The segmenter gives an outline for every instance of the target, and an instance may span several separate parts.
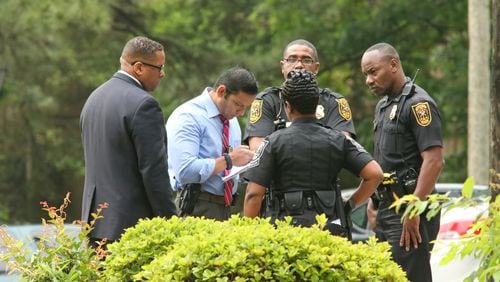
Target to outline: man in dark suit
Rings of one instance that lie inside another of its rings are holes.
[[[148,218],[156,216],[171,217],[177,213],[171,194],[167,165],[166,138],[163,114],[158,102],[148,93],[155,89],[165,74],[163,68],[165,61],[165,53],[161,44],[145,37],[136,37],[127,42],[120,57],[121,69],[109,80],[96,89],[89,97],[83,108],[80,119],[80,123],[85,159],[85,182],[82,209],[82,221],[92,221],[91,213],[95,212],[99,205],[105,203],[109,205],[102,213],[103,218],[96,221],[94,228],[89,235],[91,245],[96,246],[96,241],[106,238],[108,243],[119,239],[125,229],[135,225],[140,218]]]

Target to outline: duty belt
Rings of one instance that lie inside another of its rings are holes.
[[[306,192],[302,191],[298,191],[292,192],[281,193],[275,196],[278,201],[278,208],[280,212],[288,210],[292,210],[292,211],[297,209],[304,208],[311,210],[315,209],[313,202],[313,194],[309,191]],[[305,199],[305,205],[303,205],[304,201]]]
[[[300,215],[304,213],[304,210],[311,210],[320,213],[325,213],[328,217],[333,216],[333,212],[336,198],[334,190],[317,190],[313,191],[309,190],[307,191],[292,191],[272,193],[272,199],[269,201],[271,210],[277,215],[285,212],[289,215]]]

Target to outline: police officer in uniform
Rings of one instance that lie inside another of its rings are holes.
[[[259,146],[264,138],[275,131],[286,127],[290,123],[285,113],[283,95],[280,91],[281,87],[270,87],[258,94],[250,109],[243,141],[248,144],[251,150],[255,151]],[[355,129],[349,104],[343,96],[326,88],[319,88],[320,97],[315,112],[315,116],[319,122],[334,129],[340,130],[347,135],[355,138]],[[320,66],[317,50],[313,44],[303,39],[299,39],[289,42],[283,52],[283,58],[280,62],[282,74],[286,80],[291,70],[306,70],[311,72],[316,75],[318,73]],[[262,215],[269,215],[268,204],[265,204],[262,208]],[[265,202],[269,203],[268,193],[266,195]],[[334,199],[329,199],[329,201],[334,201]]]
[[[244,177],[249,181],[246,192],[244,203],[244,215],[250,217],[258,217],[266,187],[270,187],[270,196],[272,200],[271,215],[273,219],[277,218],[282,219],[286,216],[292,216],[294,224],[302,226],[310,226],[315,223],[315,215],[325,213],[331,220],[334,216],[334,187],[338,172],[343,168],[363,177],[360,185],[348,202],[349,210],[367,200],[374,191],[382,179],[382,171],[380,167],[366,150],[354,140],[338,131],[327,127],[317,121],[315,114],[319,96],[319,90],[313,73],[302,70],[290,72],[290,78],[286,80],[282,92],[284,100],[284,110],[292,124],[288,127],[275,132],[265,138],[256,153],[259,157],[258,165],[247,172]]]
[[[264,138],[276,130],[286,127],[289,122],[284,111],[284,101],[279,87],[270,87],[258,94],[252,105],[247,122],[244,140],[249,145],[251,150],[256,150]],[[323,124],[335,129],[342,131],[347,135],[355,138],[355,131],[349,104],[345,98],[340,94],[333,92],[329,89],[323,89],[319,89],[320,96],[318,105],[315,112],[316,118]],[[283,54],[283,58],[280,62],[281,70],[286,80],[290,71],[299,69],[303,69],[311,72],[317,75],[320,65],[317,50],[313,44],[303,39],[299,39],[291,42],[285,47]]]
[[[397,51],[390,45],[386,43],[378,43],[367,49],[362,57],[361,64],[362,71],[366,78],[366,83],[372,92],[381,98],[375,109],[374,132],[374,158],[381,166],[384,172],[393,173],[396,177],[396,183],[379,187],[374,201],[378,206],[378,212],[376,222],[376,235],[380,240],[388,242],[391,246],[393,259],[407,272],[408,278],[412,281],[432,281],[430,262],[431,241],[435,240],[439,229],[440,214],[428,221],[425,216],[417,216],[411,219],[406,218],[401,222],[401,214],[396,214],[394,210],[388,208],[394,200],[392,196],[394,192],[400,197],[406,194],[412,194],[424,200],[429,194],[433,193],[434,187],[444,163],[442,152],[441,120],[437,105],[427,92],[405,76]],[[374,206],[370,204],[370,210]]]

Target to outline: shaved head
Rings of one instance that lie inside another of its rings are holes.
[[[389,59],[395,59],[400,60],[399,55],[395,48],[391,45],[387,43],[383,42],[382,43],[378,43],[374,45],[373,45],[366,50],[365,53],[367,53],[371,51],[379,51],[379,54],[383,57]]]

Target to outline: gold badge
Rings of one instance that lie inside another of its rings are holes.
[[[318,120],[324,118],[325,114],[324,112],[324,108],[323,106],[318,104],[316,110],[316,117]]]
[[[260,119],[262,115],[262,109],[263,101],[261,100],[254,100],[252,103],[250,111],[250,123],[254,123],[260,120]]]
[[[397,110],[397,104],[396,104],[392,107],[389,117],[389,119],[392,120],[395,118]]]
[[[336,100],[338,104],[338,107],[340,115],[346,120],[351,120],[352,116],[349,104],[345,98],[336,99]]]
[[[411,106],[412,110],[417,122],[420,126],[427,126],[431,123],[432,119],[430,108],[428,102],[422,102]]]

